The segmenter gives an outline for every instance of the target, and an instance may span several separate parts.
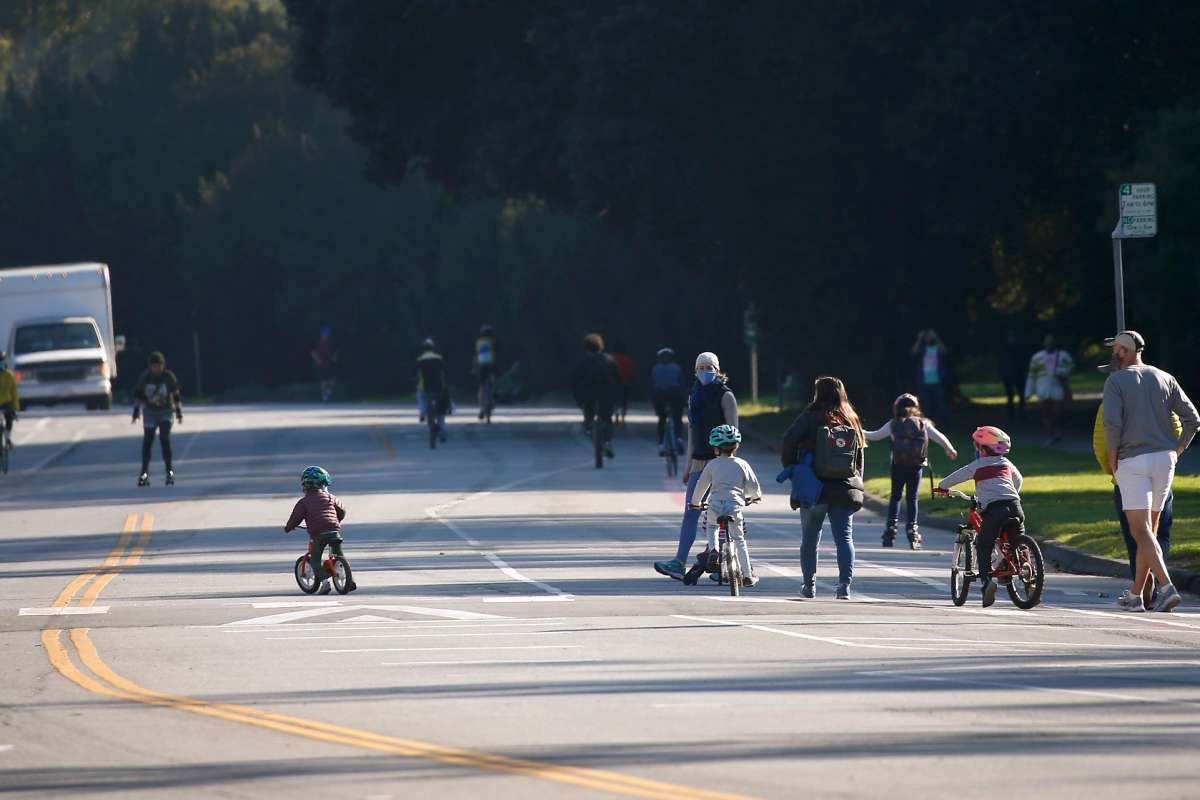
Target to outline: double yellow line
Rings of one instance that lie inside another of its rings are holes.
[[[101,658],[86,628],[72,628],[64,640],[62,629],[43,630],[41,640],[51,664],[61,675],[86,690],[99,695],[152,706],[164,707],[321,741],[410,758],[419,758],[445,764],[513,774],[591,789],[617,795],[660,800],[746,800],[741,796],[698,789],[601,770],[573,767],[496,755],[379,734],[234,704],[218,703],[146,689],[114,672]],[[137,524],[137,514],[131,514],[126,520],[119,540],[102,565],[73,579],[54,602],[55,607],[67,606],[83,590],[78,606],[91,606],[105,587],[123,569],[137,564],[146,548],[153,525],[153,516],[144,514],[136,543],[129,549]]]

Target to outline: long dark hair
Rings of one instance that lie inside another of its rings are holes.
[[[865,438],[859,416],[848,399],[843,382],[838,377],[824,376],[815,380],[813,400],[806,410],[811,413],[820,414],[826,423],[840,423],[851,426],[855,431],[861,447],[865,447]]]

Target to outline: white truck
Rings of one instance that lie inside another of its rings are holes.
[[[125,342],[114,335],[109,270],[103,263],[36,266],[0,270],[0,347],[9,354],[9,365],[17,379],[21,405],[82,402],[89,409],[110,409],[112,405],[112,382],[117,373],[116,354]]]

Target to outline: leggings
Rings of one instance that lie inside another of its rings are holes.
[[[172,470],[172,452],[170,438],[172,424],[169,418],[144,426],[144,436],[142,446],[142,472],[148,472],[151,455],[151,450],[156,431],[159,432],[162,455],[165,467],[168,471]]]

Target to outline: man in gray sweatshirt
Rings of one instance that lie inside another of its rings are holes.
[[[1173,479],[1176,463],[1200,428],[1200,415],[1172,375],[1143,363],[1141,356],[1146,341],[1135,331],[1123,331],[1105,342],[1112,347],[1114,364],[1119,367],[1105,381],[1102,404],[1103,426],[1109,462],[1121,493],[1124,510],[1137,546],[1136,570],[1133,588],[1117,602],[1125,611],[1146,611],[1143,596],[1149,594],[1151,576],[1161,587],[1154,611],[1171,611],[1182,600],[1170,580],[1156,537],[1160,515]],[[1176,414],[1182,424],[1182,434],[1176,437],[1172,413]]]

